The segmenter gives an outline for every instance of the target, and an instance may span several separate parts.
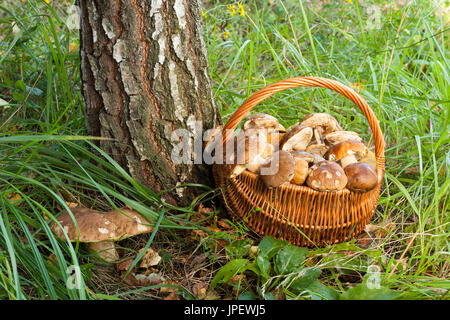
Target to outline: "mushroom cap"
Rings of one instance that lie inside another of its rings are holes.
[[[126,208],[121,208],[122,213],[117,210],[103,213],[92,209],[78,207],[71,210],[77,224],[77,227],[68,211],[61,213],[57,218],[63,229],[61,229],[53,220],[49,226],[58,237],[64,239],[63,228],[71,241],[89,242],[110,241],[115,241],[134,236],[139,234],[151,232],[154,228],[148,225],[148,223],[140,214],[133,210]]]
[[[301,151],[305,150],[312,137],[313,133],[312,128],[298,124],[290,129],[290,131],[283,136],[280,141],[280,149],[284,150],[289,152],[295,150]]]
[[[323,157],[328,150],[328,147],[324,144],[310,144],[305,150],[306,152],[319,155]]]
[[[260,176],[265,185],[269,188],[275,188],[291,181],[295,173],[296,166],[296,162],[293,156],[288,152],[280,150],[273,154],[268,158],[266,162],[261,165]]]
[[[319,191],[336,191],[344,189],[347,183],[347,178],[344,171],[341,166],[334,162],[330,161],[322,161],[322,162],[315,164],[311,167],[311,172],[307,179],[307,185],[312,188]]]
[[[348,140],[339,143],[331,147],[325,155],[325,158],[328,160],[337,161],[347,156],[356,154],[360,156],[360,157],[364,157],[367,153],[367,147],[361,142],[354,140]]]
[[[348,140],[353,140],[361,142],[362,140],[356,132],[350,131],[335,131],[325,135],[325,139],[330,145],[334,145],[341,142]]]
[[[243,125],[243,129],[246,130],[254,128],[264,128],[269,130],[273,130],[279,128],[279,124],[278,120],[274,117],[270,115],[263,113],[256,113],[246,118]]]
[[[326,134],[336,131],[342,131],[342,128],[334,117],[327,113],[314,113],[305,116],[302,121],[301,125],[310,127],[315,128],[321,127],[321,133]]]
[[[377,175],[375,171],[369,164],[365,163],[354,163],[347,166],[344,170],[347,176],[348,180],[347,184],[347,188],[353,191],[360,192],[366,192],[375,188],[378,183],[378,179]]]

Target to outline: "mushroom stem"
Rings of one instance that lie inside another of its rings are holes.
[[[349,155],[340,159],[342,168],[344,168],[353,163],[357,163],[357,160],[354,154],[350,154],[352,155]]]
[[[321,135],[323,132],[323,131],[322,127],[316,127],[318,128],[314,128],[314,131],[313,129],[315,139],[318,145],[321,145],[322,144],[322,140]]]
[[[101,241],[97,242],[93,242],[89,243],[89,247],[101,258],[105,261],[111,263],[115,263],[119,258],[119,256],[114,243],[113,241]]]

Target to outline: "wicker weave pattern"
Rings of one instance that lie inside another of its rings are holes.
[[[308,187],[289,184],[273,189],[267,189],[257,175],[246,170],[240,175],[232,179],[225,177],[220,169],[220,165],[213,165],[213,172],[217,186],[221,187],[223,200],[229,212],[243,219],[252,230],[261,235],[269,235],[287,240],[297,245],[304,246],[322,246],[344,241],[353,237],[363,231],[364,227],[371,219],[379,198],[380,189],[384,173],[384,139],[377,118],[365,100],[352,89],[335,80],[316,77],[298,77],[284,80],[274,83],[253,94],[231,117],[224,127],[223,144],[231,138],[237,126],[258,103],[266,99],[275,93],[289,88],[306,86],[327,88],[335,91],[346,97],[357,105],[366,117],[373,134],[375,146],[375,153],[377,165],[378,185],[375,189],[365,193],[353,192],[347,189],[335,192],[319,192]]]

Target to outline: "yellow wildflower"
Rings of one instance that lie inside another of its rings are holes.
[[[351,0],[344,0],[348,3],[351,3],[353,1]]]
[[[238,5],[238,11],[240,15],[241,16],[245,16],[245,10],[243,5],[241,5],[243,4],[239,2]]]
[[[230,15],[230,16],[234,16],[236,14],[235,5],[231,5],[227,6],[227,9]]]
[[[208,18],[208,16],[204,10],[203,9],[201,13],[205,20],[206,19]]]
[[[73,42],[69,44],[69,49],[68,51],[70,55],[72,53],[75,52],[78,47],[79,46],[75,43]]]
[[[223,35],[224,40],[227,40],[228,36],[229,38],[230,32],[228,29]]]
[[[48,4],[49,4],[50,0],[43,0]]]

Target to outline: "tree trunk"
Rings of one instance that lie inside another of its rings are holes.
[[[176,129],[186,129],[202,141],[202,131],[214,127],[222,121],[213,101],[213,95],[207,63],[206,50],[202,35],[199,0],[80,0],[81,16],[81,66],[87,130],[90,135],[114,138],[114,143],[102,141],[99,145],[136,179],[157,192],[185,183],[212,184],[210,169],[204,164],[194,164],[192,136],[189,144],[190,152],[189,163],[178,164],[171,155],[176,143],[172,134]],[[173,204],[183,205],[192,200],[195,194],[194,188],[178,188],[165,196],[165,200]]]

